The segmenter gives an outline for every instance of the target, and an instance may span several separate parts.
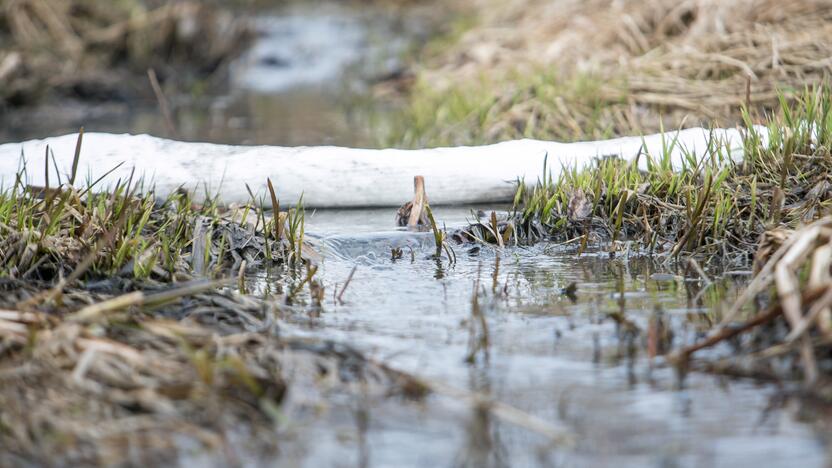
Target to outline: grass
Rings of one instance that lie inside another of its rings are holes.
[[[632,124],[633,119],[626,116],[622,101],[611,101],[602,98],[600,92],[604,82],[589,74],[566,78],[549,69],[538,68],[531,72],[512,72],[506,77],[497,78],[483,76],[471,83],[440,90],[425,82],[419,83],[411,92],[409,102],[382,140],[382,146],[396,146],[413,147],[483,144],[501,140],[524,138],[567,141],[608,138],[618,133],[629,133],[639,126]]]
[[[500,246],[544,240],[578,244],[579,255],[588,247],[607,246],[612,256],[625,249],[669,260],[687,259],[683,264],[708,286],[713,284],[696,258],[707,260],[712,272],[753,266],[753,278],[724,314],[719,313],[692,344],[671,349],[660,311],[651,316],[646,336],[649,358],[661,357],[660,363],[674,365],[683,373],[691,369],[764,379],[803,379],[805,393],[827,402],[830,394],[829,359],[832,340],[832,284],[830,280],[832,207],[832,91],[826,84],[806,89],[792,100],[781,94],[779,110],[763,117],[769,141],[752,125],[755,121],[746,108],[739,111],[745,123],[743,162],[730,160],[725,143],[714,140],[703,158],[683,157],[681,170],[674,168],[670,156],[676,142],[669,136],[660,154],[641,154],[643,171],[638,163],[605,158],[589,168],[567,168],[554,179],[544,166],[543,176],[533,184],[519,183],[513,209],[507,220],[499,221],[494,213],[450,236],[460,242],[483,242]],[[622,330],[635,330],[626,316],[618,312],[609,315]],[[705,348],[716,348],[710,354],[701,353]]]
[[[633,2],[562,2],[496,0],[480,2],[464,16],[477,18],[475,23],[449,41],[436,43],[429,58],[418,65],[417,86],[411,91],[405,116],[384,141],[390,145],[429,146],[440,144],[471,144],[523,137],[566,140],[603,138],[611,133],[616,135],[655,133],[665,121],[673,128],[685,126],[730,125],[742,123],[740,105],[767,112],[778,107],[778,93],[796,97],[804,87],[822,83],[829,71],[820,65],[830,53],[829,44],[822,39],[828,35],[832,17],[828,8],[808,0],[795,0],[786,4],[772,0],[761,0],[753,9],[735,1],[714,6],[705,1],[695,0],[682,5],[672,0],[656,0]]]
[[[142,192],[149,193],[142,180],[120,182],[108,193],[95,191],[95,181],[88,182],[87,188],[79,191],[68,185],[56,187],[24,187],[21,172],[16,183],[0,193],[0,227],[4,232],[0,247],[0,277],[55,285],[64,279],[80,281],[119,276],[136,281],[174,282],[196,276],[216,277],[235,273],[244,259],[250,268],[262,262],[291,264],[303,262],[303,226],[304,212],[301,206],[275,217],[268,216],[263,206],[252,203],[232,211],[222,210],[215,197],[202,204],[195,203],[191,194],[181,191],[162,201]]]
[[[514,219],[500,227],[500,232],[513,231],[518,242],[528,242],[545,238],[561,241],[580,240],[583,247],[592,242],[609,241],[611,250],[616,248],[616,241],[631,240],[644,251],[669,256],[694,255],[733,264],[748,264],[763,233],[776,228],[795,228],[832,212],[830,139],[832,135],[832,95],[828,86],[807,89],[793,101],[782,98],[779,112],[765,118],[770,140],[766,145],[753,127],[748,111],[743,113],[747,125],[744,144],[747,149],[743,163],[730,161],[724,142],[714,141],[702,161],[692,157],[684,158],[682,170],[673,170],[670,157],[675,141],[668,137],[663,154],[645,154],[647,170],[639,170],[637,161],[628,163],[615,159],[601,160],[592,168],[567,168],[555,180],[544,167],[544,176],[534,184],[520,182],[515,200]],[[499,241],[486,223],[478,223],[479,228],[467,237]]]
[[[327,406],[330,392],[387,395],[415,385],[412,378],[370,361],[347,346],[308,336],[299,339],[282,329],[279,318],[291,308],[307,306],[318,311],[325,292],[316,278],[316,258],[304,241],[305,212],[301,203],[287,211],[280,211],[279,199],[269,181],[269,204],[253,195],[250,204],[225,210],[215,196],[197,204],[190,193],[182,191],[162,200],[153,197],[150,184],[131,178],[102,193],[94,180],[80,190],[68,184],[75,174],[48,187],[24,186],[25,167],[13,185],[0,190],[0,425],[0,464],[102,464],[167,463],[178,460],[185,446],[224,454],[231,445],[256,454],[275,450],[275,433],[287,423],[286,415],[304,412],[283,400],[288,391],[318,394],[317,408]],[[280,293],[246,294],[245,271],[277,265],[287,283]],[[231,433],[245,433],[245,442],[228,440]],[[308,288],[310,305],[297,299]]]

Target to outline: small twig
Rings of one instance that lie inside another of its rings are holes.
[[[200,293],[204,291],[221,287],[232,282],[232,277],[215,281],[195,281],[170,290],[148,295],[141,291],[135,291],[118,296],[105,301],[93,304],[80,309],[69,317],[69,321],[80,322],[88,322],[98,318],[108,313],[134,306],[158,306],[183,297]]]
[[[424,176],[414,176],[414,197],[412,201],[411,210],[407,225],[408,227],[413,228],[417,227],[420,221],[424,221],[424,214],[423,212],[427,202],[427,198],[425,188]]]
[[[339,304],[343,304],[342,296],[346,290],[350,283],[357,268],[356,264],[351,270],[346,280],[337,297],[337,301]]]
[[[703,281],[709,286],[713,283],[700,265],[695,258],[692,257],[688,259],[689,265],[694,268],[694,269],[698,274]]]
[[[245,271],[247,264],[247,260],[242,260],[238,272],[237,276],[238,288],[241,293],[245,294]]]
[[[92,304],[81,309],[72,315],[68,320],[80,322],[86,322],[110,312],[126,308],[135,305],[139,305],[143,303],[145,296],[143,292],[139,291],[136,291],[124,294],[102,302]]]
[[[167,99],[166,98],[159,83],[155,70],[151,68],[147,70],[147,72],[151,85],[167,128],[172,137],[178,138],[178,133],[175,126]]]
[[[757,315],[739,326],[718,328],[714,333],[699,342],[682,349],[675,351],[667,356],[668,362],[685,362],[693,353],[702,349],[710,347],[747,331],[759,325],[766,323],[775,318],[783,313],[782,305],[778,303],[769,308],[768,310]],[[826,292],[825,288],[809,290],[804,293],[804,301],[813,301]]]

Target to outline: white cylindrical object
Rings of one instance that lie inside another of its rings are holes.
[[[152,186],[157,195],[164,196],[182,187],[202,198],[204,194],[219,195],[223,203],[242,203],[250,199],[246,184],[259,196],[265,194],[266,179],[271,178],[283,206],[294,205],[302,196],[306,207],[353,207],[398,206],[412,197],[413,176],[424,175],[429,199],[435,205],[505,202],[512,199],[518,178],[532,183],[543,175],[544,159],[548,158],[548,169],[555,178],[564,167],[586,167],[596,158],[614,156],[632,161],[645,148],[647,153],[657,157],[669,150],[675,169],[681,167],[685,153],[700,158],[707,154],[709,143],[720,142],[734,160],[741,160],[743,139],[738,129],[710,130],[696,128],[642,137],[629,137],[592,142],[562,143],[524,139],[483,146],[410,150],[388,149],[358,149],[326,146],[310,147],[238,146],[181,142],[144,135],[90,133],[84,134],[76,186],[84,187],[119,164],[124,163],[101,181],[95,190],[110,190],[118,180],[125,182],[135,167],[134,181],[143,177],[145,192]],[[0,145],[0,182],[6,190],[14,183],[16,175],[22,168],[21,155],[25,158],[25,183],[42,186],[45,181],[44,154],[48,144],[55,157],[55,163],[49,160],[50,184],[57,184],[56,166],[64,183],[71,170],[77,133],[52,138]],[[646,159],[642,157],[639,164],[644,167]]]

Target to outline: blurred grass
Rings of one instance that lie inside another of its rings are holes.
[[[534,73],[513,72],[507,78],[495,79],[484,75],[464,85],[438,91],[422,81],[415,86],[403,111],[390,125],[389,132],[382,136],[382,146],[422,147],[485,144],[511,139],[528,138],[566,141],[609,138],[629,131],[638,131],[639,126],[627,113],[626,104],[621,100],[604,99],[600,94],[603,82],[592,74],[565,78],[552,70],[540,68]]]
[[[425,47],[429,51],[415,67],[415,85],[406,93],[403,113],[386,126],[380,144],[391,146],[418,147],[453,144],[479,144],[523,137],[569,141],[653,133],[662,128],[729,126],[745,123],[739,109],[744,105],[757,123],[764,122],[764,114],[778,110],[780,97],[795,100],[805,87],[820,83],[831,70],[827,59],[832,51],[827,37],[832,33],[832,12],[825,3],[808,0],[785,2],[770,0],[725,2],[656,0],[562,0],[556,3],[542,0],[471,0],[457,21],[465,26]]]

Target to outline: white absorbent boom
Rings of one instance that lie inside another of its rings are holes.
[[[545,159],[548,171],[556,178],[562,168],[587,167],[598,157],[617,157],[627,160],[639,159],[639,166],[646,168],[648,154],[655,158],[668,152],[677,171],[685,157],[703,158],[718,145],[725,156],[737,161],[743,157],[743,140],[741,130],[693,128],[676,132],[589,142],[563,143],[524,139],[483,146],[411,150],[389,149],[358,149],[326,146],[314,147],[238,146],[173,141],[146,135],[84,133],[75,185],[81,188],[107,174],[94,189],[102,191],[113,188],[119,180],[124,183],[135,169],[134,181],[142,178],[146,192],[151,187],[157,196],[165,196],[181,188],[192,191],[197,198],[218,194],[223,203],[245,203],[251,199],[246,184],[259,196],[264,194],[267,178],[271,179],[283,206],[293,205],[302,197],[306,207],[351,207],[398,206],[412,197],[412,182],[415,175],[424,176],[431,204],[438,205],[508,202],[513,198],[518,178],[532,183],[542,177]],[[59,178],[65,183],[71,171],[78,134],[71,134],[52,138],[0,145],[0,183],[5,190],[11,188],[25,164],[24,183],[44,187],[46,180],[45,155],[47,144],[55,158],[49,158],[49,182],[55,187]],[[765,137],[766,128],[757,128],[758,132]]]

